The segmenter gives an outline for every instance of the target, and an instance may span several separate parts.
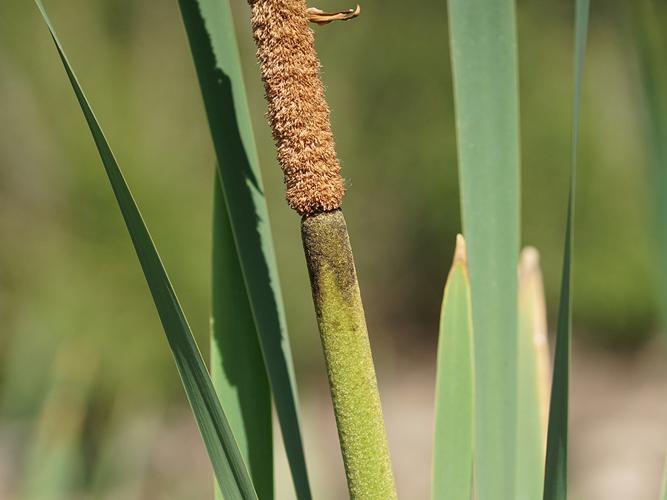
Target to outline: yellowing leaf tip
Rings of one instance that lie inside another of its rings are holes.
[[[462,234],[457,234],[456,239],[456,243],[454,256],[453,261],[453,266],[457,264],[461,264],[465,266],[467,265],[467,256],[465,240]]]

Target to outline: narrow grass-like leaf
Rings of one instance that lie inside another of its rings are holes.
[[[663,473],[662,492],[662,497],[661,495],[662,500],[667,500],[667,463],[666,461],[665,468]]]
[[[248,465],[258,496],[263,499],[273,499],[273,452],[271,395],[246,289],[217,172],[214,182],[213,234],[211,346],[211,377],[220,399],[224,404],[224,409],[245,460]]]
[[[188,398],[205,444],[220,487],[226,499],[252,499],[257,498],[253,485],[226,417],[219,402],[202,358],[183,312],[144,222],[102,131],[70,65],[53,27],[40,0],[35,1],[48,27],[98,150],[125,222],[154,301]]]
[[[259,339],[298,499],[305,500],[311,497],[299,423],[298,399],[268,215],[241,68],[229,0],[178,0],[189,40],[203,97],[217,159],[222,188],[253,316]]]
[[[521,253],[519,267],[519,304],[518,375],[517,452],[517,468],[516,499],[521,500],[531,500],[539,498],[543,490],[545,451],[550,379],[551,375],[547,333],[546,309],[543,282],[539,264],[539,254],[535,248],[527,247]]]
[[[454,259],[445,287],[441,311],[436,378],[435,409],[435,427],[432,480],[432,499],[437,500],[467,500],[472,498],[472,484],[474,441],[474,369],[470,285],[467,267],[465,245],[463,237],[458,235]]]
[[[479,500],[515,500],[515,481],[517,346],[517,269],[520,237],[519,232],[519,126],[516,27],[514,0],[448,0],[448,4],[462,206],[463,232],[466,240],[471,284],[476,384],[476,430],[475,473],[476,495]]]
[[[569,188],[560,299],[558,315],[555,352],[550,403],[544,485],[544,500],[565,500],[567,496],[569,389],[569,376],[571,352],[572,297],[571,278],[576,181],[576,176],[581,90],[588,28],[589,0],[576,0],[575,21],[574,89],[572,127],[572,144]]]

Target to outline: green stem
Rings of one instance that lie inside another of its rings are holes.
[[[318,324],[326,362],[329,381],[349,490],[351,499],[377,499],[388,500],[396,498],[396,494],[379,395],[362,303],[346,225],[342,211],[335,210],[305,217],[302,221],[302,236],[310,277]]]

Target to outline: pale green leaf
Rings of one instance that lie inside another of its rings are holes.
[[[544,468],[549,391],[551,372],[548,346],[546,309],[543,282],[539,264],[539,255],[536,249],[529,247],[523,250],[520,257],[519,274],[518,398],[517,430],[517,467],[516,500],[532,500],[540,497],[543,490]]]
[[[446,283],[441,310],[436,379],[434,448],[433,455],[432,496],[434,500],[462,500],[471,499],[472,485],[474,441],[474,367],[470,289],[463,236],[458,235],[454,260]]]
[[[520,198],[518,85],[515,6],[513,0],[448,0],[448,5],[462,207],[463,231],[467,243],[472,299],[476,386],[475,484],[477,499],[482,500],[515,500],[515,465],[517,392],[517,270],[519,247],[519,202]]]

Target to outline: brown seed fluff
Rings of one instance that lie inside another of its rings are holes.
[[[340,174],[340,165],[336,156],[330,122],[330,112],[324,96],[324,89],[319,75],[320,65],[314,46],[314,35],[309,26],[305,0],[249,0],[252,10],[252,27],[269,109],[268,116],[278,151],[278,159],[284,174],[287,203],[301,215],[310,215],[339,208],[344,194],[344,182]]]

